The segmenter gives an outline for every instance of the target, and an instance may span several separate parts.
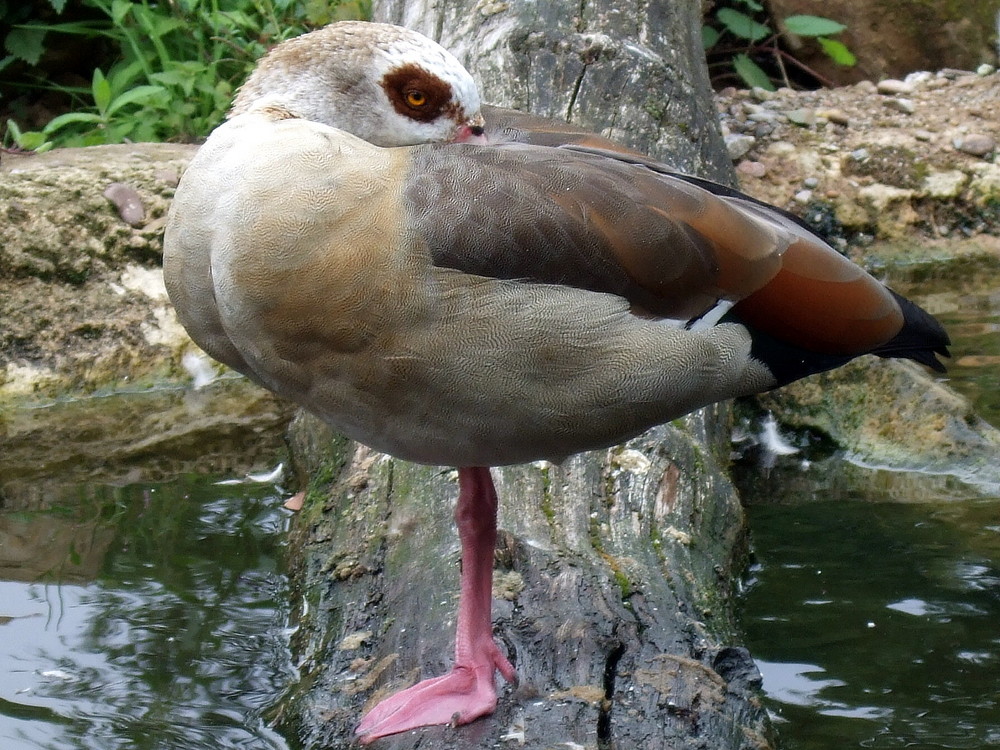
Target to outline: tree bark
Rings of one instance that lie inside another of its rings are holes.
[[[728,408],[716,406],[616,448],[577,456],[560,466],[539,464],[494,470],[501,504],[493,621],[498,642],[519,671],[520,685],[504,688],[496,714],[462,728],[430,728],[378,741],[378,748],[587,748],[769,748],[767,719],[757,700],[758,671],[738,641],[731,600],[746,557],[742,510],[722,467],[728,455]],[[302,415],[291,435],[303,475],[311,476],[310,501],[296,524],[294,558],[306,608],[295,641],[304,679],[279,708],[279,721],[311,748],[348,748],[363,710],[388,693],[446,671],[450,665],[458,585],[458,543],[451,518],[457,493],[456,471],[399,462],[329,435],[315,420]],[[422,30],[455,52],[482,85],[485,101],[572,120],[685,169],[728,181],[732,170],[719,136],[699,42],[700,4],[655,2],[624,9],[607,0],[576,5],[556,1],[467,3],[388,0],[376,4],[374,18]]]

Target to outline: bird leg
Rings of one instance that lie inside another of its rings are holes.
[[[497,699],[493,673],[498,670],[508,682],[516,682],[515,670],[493,640],[491,611],[493,563],[496,540],[497,495],[489,469],[484,467],[459,468],[460,491],[455,516],[462,548],[461,586],[457,624],[454,666],[447,675],[423,681],[382,701],[364,716],[356,730],[365,744],[377,738],[424,726],[443,724],[465,724],[494,711]]]

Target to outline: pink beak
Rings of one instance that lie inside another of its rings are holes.
[[[478,114],[457,128],[453,140],[459,143],[468,143],[480,145],[484,145],[489,142],[484,132],[484,120],[481,114]]]

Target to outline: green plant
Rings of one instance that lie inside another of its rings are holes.
[[[756,19],[764,17],[765,7],[757,0],[732,0],[731,5],[743,5],[748,13],[729,6],[719,7],[702,27],[702,44],[710,58],[710,68],[714,68],[713,81],[723,80],[730,68],[748,86],[774,90],[775,86],[771,77],[754,58],[772,60],[779,79],[786,86],[792,85],[785,64],[791,64],[823,84],[830,84],[821,75],[809,68],[780,46],[781,34],[773,30],[769,24]],[[788,34],[815,39],[825,54],[837,64],[851,66],[855,64],[856,58],[842,41],[831,38],[846,30],[846,26],[828,18],[810,15],[792,15],[781,20],[780,24]]]
[[[10,56],[32,67],[39,65],[49,40],[77,36],[96,46],[103,41],[114,51],[105,66],[94,66],[89,87],[55,86],[36,74],[25,86],[40,92],[56,90],[71,96],[71,110],[54,117],[39,130],[23,131],[14,119],[7,119],[7,140],[21,148],[42,150],[52,145],[75,146],[146,140],[192,140],[205,135],[222,119],[236,89],[259,58],[271,45],[333,20],[363,17],[369,14],[369,0],[349,0],[340,4],[309,0],[83,0],[92,17],[62,22],[18,20],[4,42]],[[66,0],[48,0],[57,15],[63,12]]]

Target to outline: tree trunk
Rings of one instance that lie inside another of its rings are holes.
[[[746,557],[742,510],[722,467],[728,454],[728,407],[717,407],[653,431],[623,446],[573,457],[563,465],[538,464],[494,470],[501,504],[494,607],[496,638],[519,672],[520,685],[503,691],[496,714],[465,727],[425,729],[378,741],[384,748],[714,748],[769,747],[767,720],[755,696],[760,674],[735,634],[732,594]],[[457,600],[459,545],[451,519],[457,494],[456,471],[406,464],[332,437],[317,421],[302,415],[291,435],[302,472],[311,476],[310,501],[295,525],[293,557],[307,607],[294,642],[303,667],[303,680],[279,709],[281,724],[295,731],[307,747],[338,748],[353,745],[353,730],[366,706],[419,679],[444,673],[450,666]],[[388,0],[376,4],[375,19],[401,23],[438,39],[466,64],[483,87],[485,101],[569,119],[686,169],[727,181],[732,171],[719,137],[700,44],[700,4],[656,2],[625,8],[608,1],[575,5],[553,1],[465,3]]]

